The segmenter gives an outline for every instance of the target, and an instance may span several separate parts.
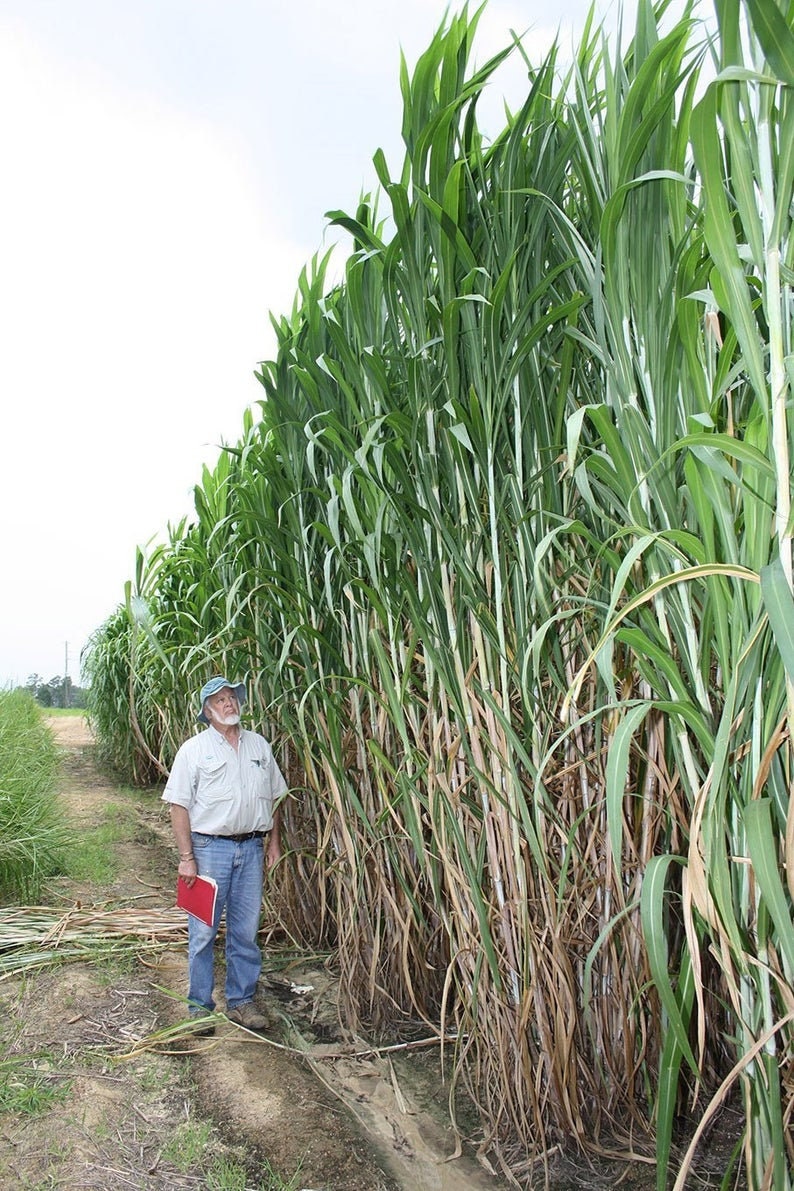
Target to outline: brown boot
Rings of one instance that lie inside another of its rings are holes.
[[[211,1036],[215,1034],[215,1026],[211,1021],[213,1014],[207,1010],[198,1010],[190,1012],[190,1019],[192,1027],[192,1033],[197,1036]],[[210,1019],[209,1024],[206,1024],[208,1019]]]
[[[233,1023],[253,1031],[265,1031],[271,1023],[254,1005],[252,1001],[227,1010],[226,1017]]]

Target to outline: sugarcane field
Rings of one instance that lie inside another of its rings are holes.
[[[400,68],[402,162],[373,147],[374,187],[325,218],[348,246],[340,274],[323,248],[299,272],[292,308],[271,312],[276,350],[257,366],[258,402],[196,480],[192,513],[131,554],[129,581],[82,651],[86,712],[44,712],[26,690],[0,692],[0,1032],[4,1045],[0,1187],[213,1188],[219,1191],[560,1191],[621,1186],[638,1191],[792,1191],[794,1163],[794,515],[791,498],[794,401],[794,7],[785,0],[721,0],[712,6],[640,1],[615,38],[590,19],[571,61],[559,45],[537,58],[517,38],[478,54],[481,8],[450,9],[424,52]],[[256,1004],[236,985],[243,929],[230,899],[220,923],[213,1000],[186,992],[205,981],[212,940],[176,902],[227,843],[259,849],[258,944],[263,957]],[[239,745],[240,789],[268,784],[266,816],[235,824],[217,817],[219,748]],[[500,66],[516,57],[527,71],[524,97],[485,133],[479,107]],[[195,801],[184,794],[191,764],[199,774]]]
[[[438,1036],[427,1030],[385,1043],[345,1030],[339,1015],[338,972],[329,954],[301,951],[282,938],[267,897],[262,929],[267,950],[263,1000],[270,1008],[274,1026],[262,1037],[225,1024],[211,1039],[193,1037],[184,1013],[185,913],[175,909],[169,831],[153,790],[134,791],[110,780],[96,766],[94,742],[83,715],[48,719],[59,753],[58,797],[74,830],[102,838],[113,859],[101,881],[87,874],[53,878],[47,905],[4,913],[0,981],[7,1092],[1,1101],[0,1186],[183,1189],[198,1187],[386,1191],[487,1191],[511,1185],[478,1159],[468,1131],[477,1128],[463,1101],[457,1130],[451,1125]],[[647,1155],[628,1178],[624,1160],[602,1156],[596,1163],[561,1154],[553,1163],[553,1188],[613,1187],[617,1180],[642,1191],[655,1185]],[[712,1145],[698,1168],[698,1185],[713,1186],[738,1133],[738,1115],[731,1111],[728,1137]]]

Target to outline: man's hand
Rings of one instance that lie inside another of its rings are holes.
[[[265,865],[268,870],[272,868],[278,861],[281,857],[282,853],[279,834],[275,831],[272,831],[268,839],[267,848],[265,854]]]
[[[195,882],[198,871],[195,858],[186,859],[180,859],[178,867],[178,875],[183,878],[188,887],[191,887]]]

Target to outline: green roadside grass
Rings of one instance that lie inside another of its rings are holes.
[[[46,721],[52,717],[74,717],[86,714],[80,709],[42,709],[26,691],[0,692],[0,905],[34,904],[40,902],[45,883],[56,876],[102,884],[112,881],[118,870],[114,844],[130,837],[135,828],[134,809],[115,801],[107,805],[94,827],[75,829],[56,793],[59,764],[58,749]]]
[[[0,905],[38,901],[44,880],[59,871],[67,851],[68,831],[57,801],[56,782],[59,762],[57,748],[39,707],[28,693],[23,691],[2,691],[0,695]]]

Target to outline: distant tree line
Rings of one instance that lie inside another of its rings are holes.
[[[32,674],[28,678],[24,687],[36,700],[42,707],[57,708],[86,708],[88,691],[73,683],[69,676],[56,676],[47,681],[37,674]]]

